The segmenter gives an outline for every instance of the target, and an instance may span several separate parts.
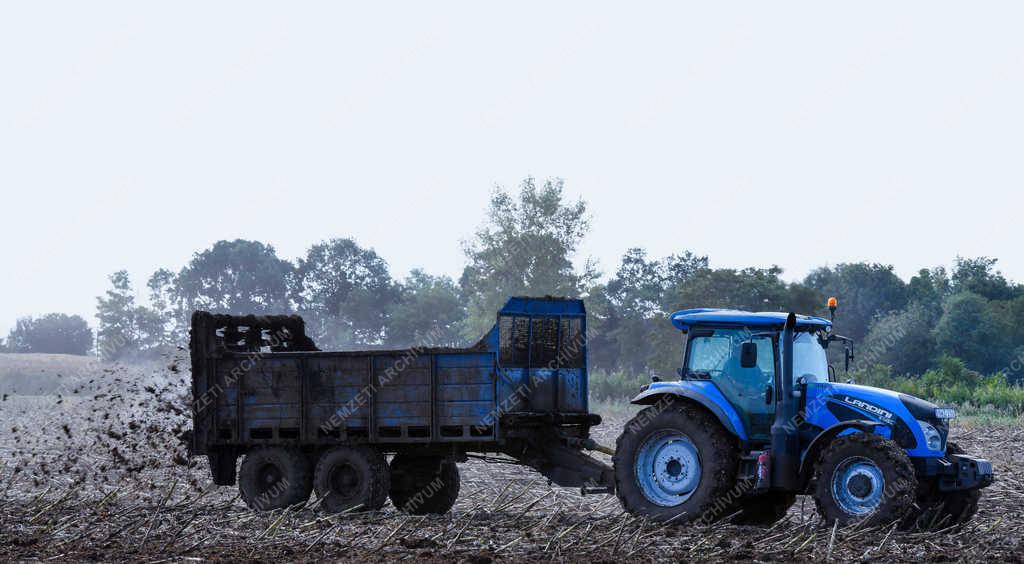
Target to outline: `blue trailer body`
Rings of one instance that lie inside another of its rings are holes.
[[[534,466],[550,463],[552,449],[572,444],[575,452],[589,439],[589,428],[601,420],[587,411],[586,312],[581,300],[550,298],[511,298],[497,314],[495,326],[475,345],[468,348],[436,348],[421,346],[403,350],[320,351],[304,333],[304,323],[296,316],[232,316],[195,312],[192,322],[193,395],[195,399],[193,453],[211,456],[212,466],[232,466],[238,456],[255,446],[283,446],[316,450],[344,444],[368,444],[386,452],[443,448],[462,456],[467,452],[506,452]],[[539,446],[544,435],[563,438],[559,447]],[[218,483],[232,480],[227,469]]]

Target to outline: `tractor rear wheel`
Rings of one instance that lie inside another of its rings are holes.
[[[786,516],[790,507],[795,503],[796,495],[792,493],[776,492],[767,492],[762,494],[741,498],[730,512],[741,511],[730,520],[733,524],[743,525],[767,526],[775,523]]]
[[[826,523],[831,524],[837,521],[842,525],[863,521],[867,525],[887,524],[902,519],[912,510],[918,484],[911,461],[901,447],[893,441],[875,434],[859,432],[837,438],[822,451],[815,468],[814,498],[819,512]]]
[[[712,522],[724,517],[741,492],[737,491],[738,448],[735,440],[709,412],[689,402],[675,401],[666,405],[661,403],[645,409],[629,422],[618,439],[613,461],[617,495],[625,510],[663,522]]]
[[[941,492],[933,485],[928,485],[918,496],[916,509],[908,518],[905,523],[906,528],[936,529],[948,527],[968,522],[977,511],[981,493],[980,489],[963,491]],[[963,450],[955,442],[949,442],[947,448],[948,454],[964,454]]]
[[[312,487],[310,477],[310,467],[308,459],[301,451],[277,447],[252,449],[243,459],[238,478],[239,491],[243,500],[251,509],[263,511],[279,509],[305,502],[309,497]]]
[[[456,463],[437,456],[417,456],[399,453],[395,456],[390,465],[392,476],[390,495],[393,505],[398,509],[414,515],[435,514],[443,514],[449,511],[456,501],[460,488],[460,478]]]
[[[372,511],[380,509],[386,501],[390,482],[390,473],[384,456],[375,448],[363,446],[357,447],[337,447],[327,451],[321,455],[314,474],[314,488],[321,501],[321,507],[330,514],[357,509]]]

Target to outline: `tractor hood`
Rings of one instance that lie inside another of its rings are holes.
[[[828,385],[833,395],[844,394],[864,399],[869,401],[874,399],[888,401],[897,400],[898,402],[900,394],[894,391],[875,387],[856,384],[840,383],[832,383]]]
[[[911,414],[916,419],[929,421],[937,416],[935,411],[941,408],[934,403],[906,394],[886,389],[855,384],[833,383],[829,385],[833,394],[841,394],[866,401],[887,404],[894,401],[901,403]]]
[[[887,426],[891,432],[891,438],[905,448],[911,456],[943,456],[948,432],[948,416],[952,414],[925,400],[890,390],[863,385],[836,383],[810,383],[807,388],[806,420],[811,424],[824,429],[836,424],[852,420],[877,421]],[[941,449],[929,448],[925,431],[930,426],[941,435]]]

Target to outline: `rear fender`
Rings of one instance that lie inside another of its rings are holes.
[[[806,487],[813,473],[814,466],[819,456],[820,452],[838,436],[852,432],[861,432],[878,434],[887,438],[891,438],[891,429],[883,423],[867,420],[848,420],[830,426],[815,437],[804,452],[800,469],[801,484]]]
[[[699,404],[708,410],[720,421],[724,428],[744,442],[749,440],[741,419],[735,409],[712,382],[704,382],[682,381],[652,386],[632,399],[631,403],[639,405],[653,405],[664,399],[679,397],[691,400]]]

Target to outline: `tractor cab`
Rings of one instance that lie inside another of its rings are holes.
[[[730,310],[698,309],[677,312],[672,317],[672,323],[686,334],[682,366],[679,371],[681,381],[711,382],[735,410],[749,441],[756,444],[768,441],[775,413],[780,386],[782,349],[785,345],[781,337],[787,314],[775,312],[746,312]],[[820,317],[798,316],[793,340],[794,386],[799,387],[811,383],[826,383],[830,381],[830,372],[825,349],[831,329],[831,322]]]

